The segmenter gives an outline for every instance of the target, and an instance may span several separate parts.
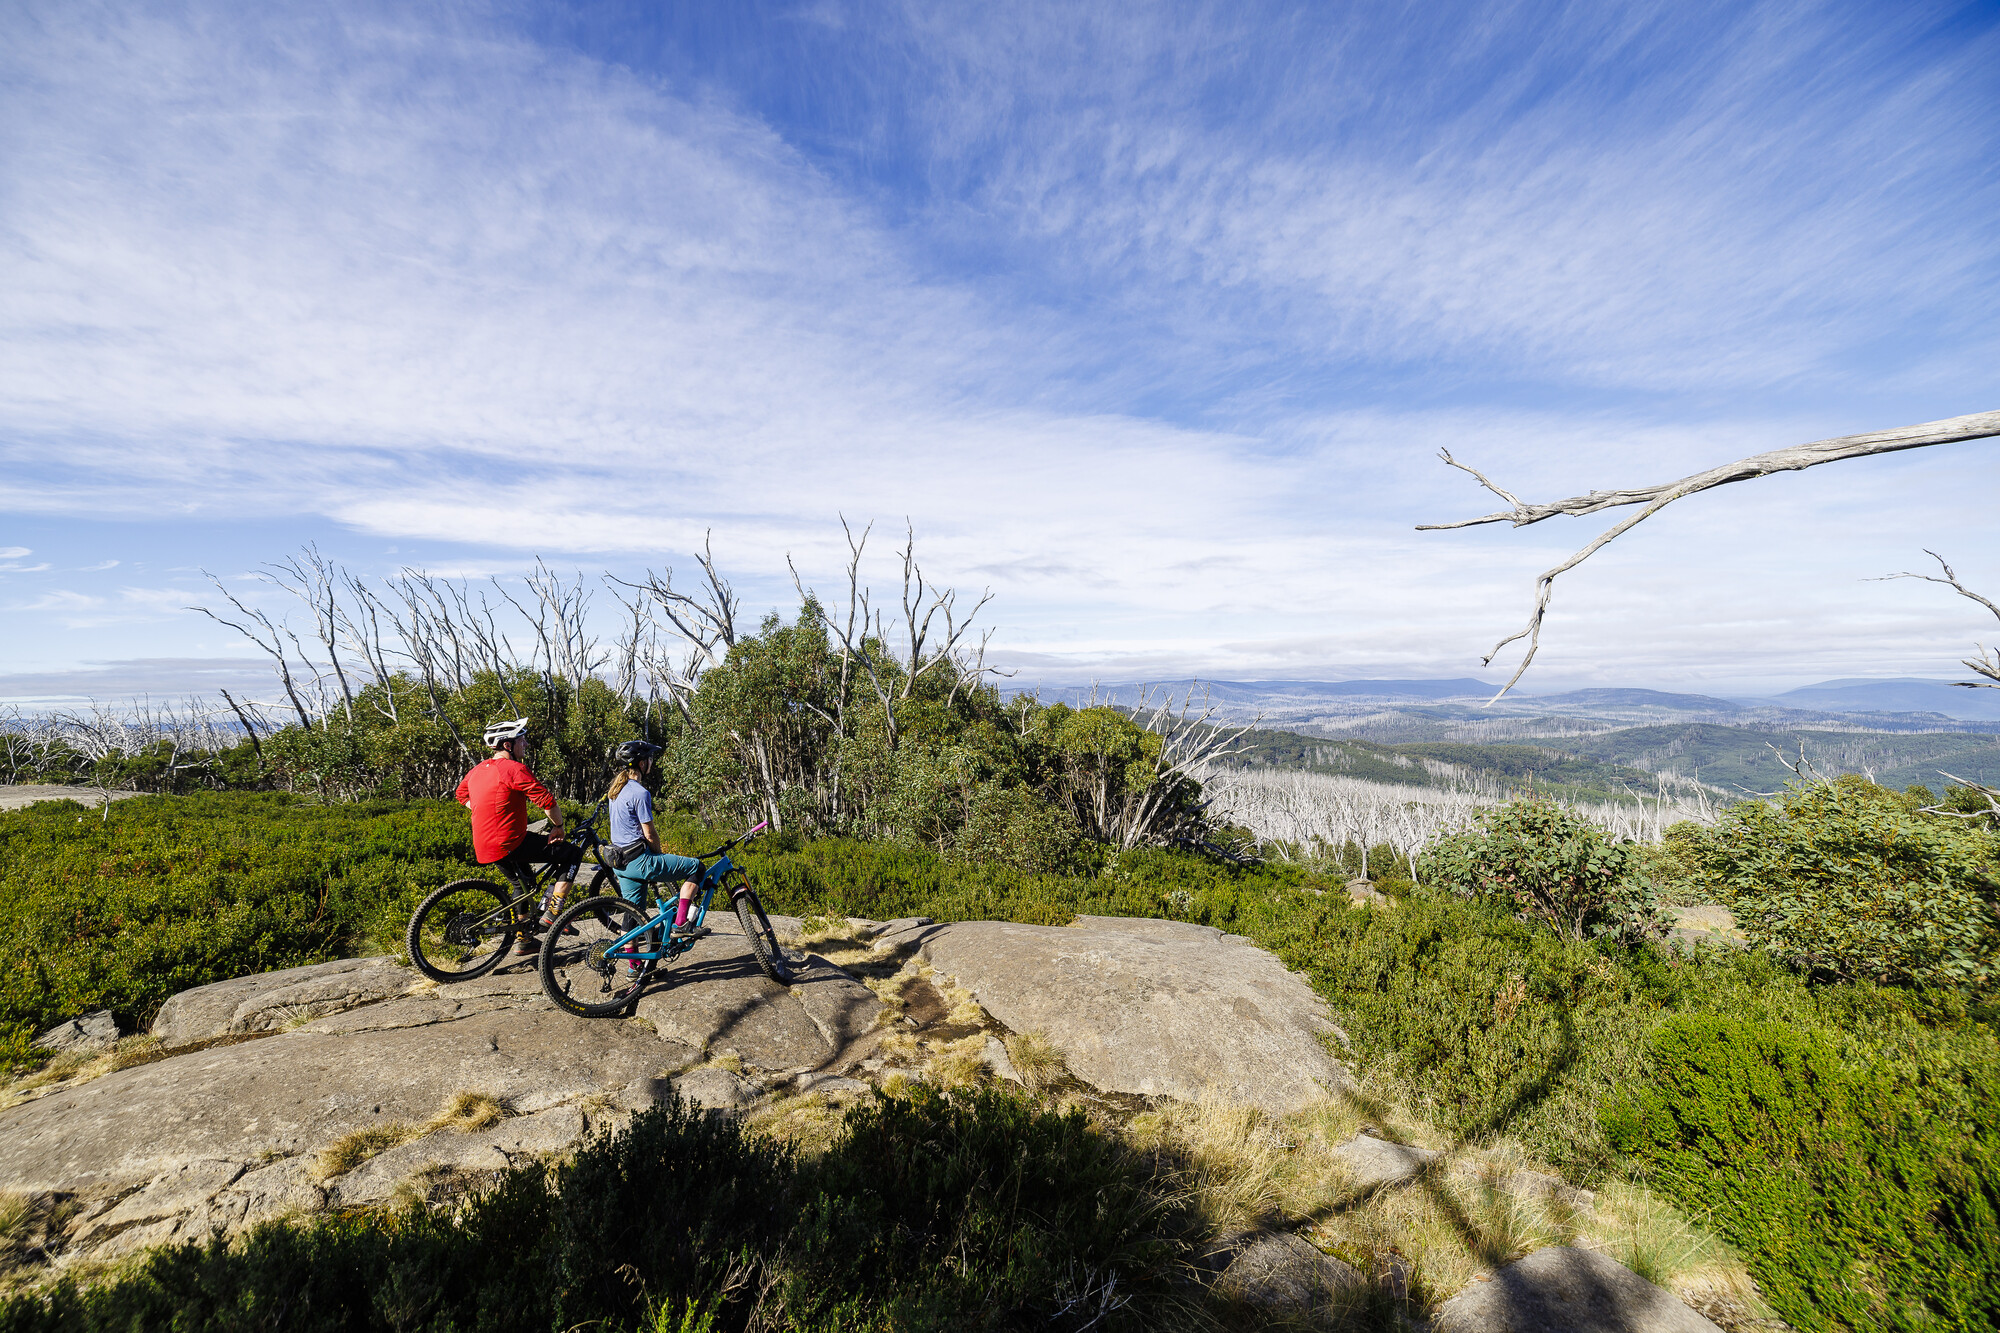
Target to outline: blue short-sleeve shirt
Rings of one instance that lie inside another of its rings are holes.
[[[643,840],[644,834],[641,825],[653,820],[653,803],[650,791],[639,781],[628,781],[610,803],[610,840],[613,846],[624,846]]]

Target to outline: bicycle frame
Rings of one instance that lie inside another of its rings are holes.
[[[608,962],[647,963],[671,960],[694,945],[695,940],[685,936],[677,942],[671,935],[673,924],[667,904],[663,904],[652,919],[626,933],[605,947],[603,957]],[[768,825],[761,823],[750,831],[711,853],[718,858],[705,867],[697,886],[698,904],[690,916],[691,924],[699,929],[708,912],[713,895],[730,871],[737,868],[727,852],[761,832]],[[651,952],[642,952],[627,946],[656,930],[661,930],[662,948]],[[666,903],[674,903],[677,899],[669,896]]]
[[[525,902],[538,900],[548,892],[558,868],[550,863],[538,874],[529,870],[525,875],[532,887],[522,891],[522,885],[503,872],[503,878],[509,888],[517,891],[517,895],[496,912],[511,912]],[[600,856],[599,864],[609,868],[608,863],[601,859],[605,843],[596,831],[596,822],[608,807],[608,801],[600,800],[597,806],[572,828],[570,839],[583,854]],[[580,865],[578,878],[582,878]]]

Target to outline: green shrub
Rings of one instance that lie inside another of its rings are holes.
[[[1981,986],[2000,978],[2000,876],[2000,837],[1945,817],[1920,814],[1915,801],[1854,776],[1791,789],[1774,804],[1750,802],[1733,807],[1691,853],[1699,886],[1732,909],[1749,942],[1809,971],[1831,978],[1929,986]]]
[[[1479,813],[1477,828],[1438,840],[1419,859],[1416,878],[1466,895],[1510,902],[1519,913],[1542,921],[1570,939],[1581,939],[1610,934],[1635,939],[1660,932],[1659,913],[1649,883],[1635,875],[1634,848],[1552,801],[1529,799]]]
[[[1988,1329],[2000,1324],[2000,1063],[1990,1041],[1947,1052],[1934,1047],[1922,1063],[1851,1066],[1824,1035],[1785,1025],[1714,1016],[1669,1018],[1651,1037],[1649,1077],[1606,1108],[1606,1128],[1614,1145],[1638,1158],[1655,1182],[1688,1208],[1704,1210],[1718,1230],[1744,1253],[1765,1294],[1790,1322],[1803,1329]]]
[[[178,990],[240,975],[341,957],[371,942],[390,950],[415,902],[436,885],[472,873],[468,821],[456,805],[434,802],[314,806],[280,793],[204,793],[183,797],[130,799],[99,812],[65,800],[0,814],[0,1065],[24,1065],[33,1033],[63,1018],[109,1007],[127,1029],[146,1024],[163,1000]]]

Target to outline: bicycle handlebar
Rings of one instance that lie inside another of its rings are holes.
[[[718,857],[729,850],[750,840],[767,828],[769,820],[762,822],[739,836],[722,844],[710,852],[698,855],[697,859],[705,861]]]

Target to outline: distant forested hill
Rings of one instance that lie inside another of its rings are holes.
[[[1232,766],[1290,768],[1339,773],[1382,782],[1434,787],[1472,774],[1489,778],[1503,789],[1550,788],[1556,794],[1596,799],[1652,789],[1655,773],[1670,771],[1732,794],[1775,790],[1791,779],[1802,745],[1808,762],[1828,776],[1859,772],[1892,789],[1920,784],[1939,791],[1948,781],[1939,770],[1989,785],[2000,785],[2000,737],[1973,733],[1884,733],[1806,730],[1774,731],[1706,724],[1682,724],[1621,729],[1595,735],[1555,737],[1542,744],[1427,742],[1393,745],[1355,740],[1332,740],[1276,730],[1253,730],[1245,735],[1243,751],[1229,761]]]

